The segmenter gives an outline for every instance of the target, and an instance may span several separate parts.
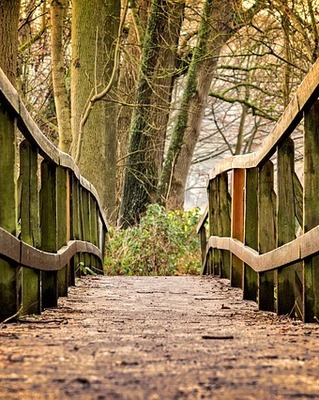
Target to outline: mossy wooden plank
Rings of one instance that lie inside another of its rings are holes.
[[[215,226],[216,235],[220,235],[220,181],[220,175],[215,178],[216,189],[214,192],[214,202],[215,214],[216,228]],[[213,266],[212,264],[213,270],[213,275],[218,276],[220,276],[221,272],[220,268],[221,260],[221,251],[218,249],[214,248],[212,254]]]
[[[245,169],[233,169],[232,186],[232,217],[231,236],[236,239],[242,242],[244,241],[244,212],[245,190]],[[231,259],[231,272],[230,277],[232,287],[243,287],[243,275],[244,263],[239,258],[232,254]]]
[[[295,216],[301,228],[302,226],[303,228],[303,188],[301,183],[296,173],[294,173],[293,176],[293,180],[294,200]]]
[[[16,209],[15,205],[16,201],[15,196],[15,130],[15,118],[9,113],[0,104],[0,147],[1,151],[0,160],[0,226],[12,234],[16,235]],[[20,300],[19,296],[20,288],[18,268],[15,264],[11,264],[1,258],[0,263],[0,321],[4,320],[9,317],[17,313],[20,308]]]
[[[40,218],[41,240],[41,249],[48,252],[57,252],[57,243],[56,234],[57,230],[56,221],[56,167],[45,160],[43,160],[41,164],[41,179],[40,202]],[[57,272],[42,271],[42,300],[43,308],[56,307],[58,298]]]
[[[277,208],[278,212],[277,217],[278,237],[277,248],[291,241],[295,238],[295,207],[294,184],[294,143],[292,139],[288,138],[285,142],[278,147],[277,172]],[[295,269],[292,265],[288,267],[278,269],[276,286],[277,292],[277,314],[289,314],[295,305],[295,296],[294,292],[295,280]]]
[[[91,240],[91,236],[90,213],[90,202],[89,193],[86,189],[82,188],[80,190],[80,195],[81,201],[80,201],[81,223],[81,229],[83,233],[83,240],[90,242]],[[88,254],[84,254],[84,268],[91,268],[91,256]]]
[[[209,234],[210,236],[214,235],[218,235],[218,214],[219,210],[218,203],[218,177],[217,177],[211,181],[209,187],[208,197],[209,203]],[[219,272],[219,251],[215,249],[212,249],[209,259],[209,264],[207,270],[207,274],[215,274],[215,270]]]
[[[90,196],[90,214],[91,236],[91,242],[96,246],[100,245],[99,244],[99,224],[98,219],[99,211],[97,203],[94,197],[90,193],[89,198]],[[95,272],[99,273],[103,273],[103,266],[99,265],[101,264],[98,258],[94,256],[91,256],[92,260],[92,268],[93,266]]]
[[[78,179],[72,172],[71,177],[71,209],[70,213],[71,221],[71,239],[76,240],[82,239],[81,227],[80,222],[80,185]],[[72,259],[70,265],[70,284],[75,285],[75,276],[80,276],[79,261],[80,263],[80,256],[76,254]]]
[[[207,239],[207,235],[205,226],[202,226],[199,232],[200,237],[201,255],[202,264],[204,263],[206,256],[206,251]]]
[[[57,167],[56,170],[56,223],[57,235],[56,239],[57,243],[57,250],[66,245],[69,239],[68,234],[68,223],[69,219],[68,214],[69,207],[68,206],[68,174],[66,169],[62,167]],[[68,290],[68,268],[67,264],[64,268],[59,271],[57,275],[58,283],[58,296],[67,296]]]
[[[37,149],[32,147],[25,139],[20,145],[20,170],[19,183],[21,196],[19,210],[20,210],[21,230],[21,240],[26,243],[37,248],[41,247],[40,246],[39,211],[38,171],[38,156]],[[21,314],[38,314],[42,311],[41,296],[41,271],[28,268],[22,268],[22,307]]]
[[[314,105],[305,113],[304,157],[304,231],[305,233],[319,224],[319,134],[319,103],[317,100]],[[315,318],[319,319],[319,256],[308,257],[304,262],[303,285],[303,317],[305,322],[314,322]]]
[[[226,171],[220,175],[219,186],[219,222],[218,226],[219,228],[219,236],[224,237],[230,237],[231,233],[231,220],[230,216],[231,210],[231,200],[230,195],[228,191],[228,175]],[[230,255],[229,251],[221,250],[220,253],[220,269],[221,277],[229,279],[230,277]]]
[[[258,168],[246,169],[246,188],[245,211],[245,244],[258,252]],[[258,274],[248,265],[244,263],[243,298],[249,300],[257,301],[258,285]]]
[[[276,247],[276,196],[274,190],[274,169],[272,161],[267,161],[259,171],[259,222],[258,226],[259,248],[259,253],[263,254],[272,250]],[[271,311],[275,311],[274,271],[259,273],[258,298],[258,305],[261,310]]]

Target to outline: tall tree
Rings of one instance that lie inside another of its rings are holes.
[[[156,84],[160,83],[157,73],[162,67],[161,63],[164,59],[161,49],[166,37],[165,32],[172,33],[172,27],[169,28],[169,20],[173,8],[176,14],[176,4],[179,8],[182,1],[158,0],[153,0],[147,27],[144,38],[142,55],[134,109],[131,123],[129,153],[126,162],[122,202],[120,213],[120,225],[124,227],[133,224],[139,220],[140,215],[155,196],[158,179],[161,156],[163,149],[164,138],[168,116],[160,112],[156,105],[159,95],[166,104],[166,109],[162,108],[167,115],[167,103],[170,96],[172,86],[171,81],[173,74],[165,69],[165,74],[170,74],[169,79],[165,81],[161,80],[163,91],[156,92]],[[158,132],[151,124],[159,121],[159,117],[165,125]],[[176,35],[172,35],[175,39],[175,50],[177,45]],[[170,69],[173,63],[169,60]]]
[[[68,0],[52,0],[50,8],[51,20],[51,53],[52,75],[52,79],[53,85],[55,106],[57,115],[59,139],[59,148],[65,152],[69,152],[72,141],[71,120],[69,97],[66,88],[65,82],[66,76],[64,62],[63,39],[63,22],[68,5]]]
[[[206,0],[196,46],[194,50],[187,76],[186,83],[181,102],[181,106],[175,124],[170,144],[165,161],[158,189],[158,200],[166,204],[168,208],[177,209],[183,207],[186,181],[197,141],[200,133],[200,129],[207,97],[222,46],[228,41],[234,31],[234,15],[239,6],[240,2],[235,2],[231,0]]]
[[[80,0],[74,0],[72,10],[72,54],[71,77],[71,119],[73,139],[72,152],[77,159],[82,174],[93,183],[100,195],[102,203],[107,210],[109,217],[113,216],[115,211],[116,173],[116,105],[109,101],[107,96],[101,101],[91,102],[93,96],[101,91],[114,76],[115,48],[117,43],[120,18],[120,2],[109,0],[94,0],[90,1]],[[89,119],[84,116],[86,110],[90,110]]]
[[[119,104],[118,119],[118,128],[117,132],[118,142],[117,184],[117,204],[120,204],[124,178],[125,162],[127,155],[129,143],[130,122],[132,117],[133,107],[134,102],[140,62],[142,42],[144,37],[148,19],[148,13],[150,6],[150,0],[138,0],[130,2],[130,8],[126,24],[127,30],[127,34],[126,38],[122,40],[121,57],[121,61],[118,84],[116,92],[117,100]]]

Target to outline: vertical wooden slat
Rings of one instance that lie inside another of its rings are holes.
[[[218,234],[218,214],[219,210],[218,203],[218,179],[216,178],[211,181],[209,187],[209,235],[214,236]],[[213,274],[219,269],[219,265],[218,250],[211,249],[211,254],[209,258],[209,264],[207,270],[207,274]]]
[[[221,227],[220,214],[220,177],[219,175],[214,179],[216,187],[214,198],[215,220],[215,235],[219,236],[220,234]],[[221,251],[217,249],[213,249],[212,253],[213,269],[213,275],[218,276],[220,276],[221,272],[220,268],[221,260]]]
[[[81,213],[81,228],[83,236],[83,240],[87,241],[91,241],[91,237],[90,216],[90,203],[89,194],[87,190],[83,188],[80,189],[81,197],[80,211]],[[86,267],[91,267],[91,258],[89,254],[84,254],[82,258],[81,259],[84,263],[85,268]]]
[[[16,234],[16,218],[15,195],[15,129],[16,129],[14,117],[4,109],[3,104],[0,104],[0,150],[1,148],[0,160],[0,226],[14,235]],[[0,321],[1,321],[16,314],[20,307],[19,291],[20,289],[19,276],[17,267],[13,264],[8,263],[6,260],[0,259]]]
[[[267,161],[264,166],[261,167],[259,173],[259,232],[259,251],[261,254],[273,250],[276,246],[276,196],[274,192],[274,169],[272,161]],[[260,310],[275,311],[274,284],[274,271],[262,273],[259,274],[258,303]]]
[[[295,212],[294,189],[293,176],[294,178],[294,143],[292,139],[288,138],[282,145],[278,147],[277,178],[277,201],[278,241],[277,246],[279,247],[295,238]],[[295,275],[295,269],[292,265],[288,267],[278,269],[276,286],[277,290],[277,310],[278,314],[289,314],[293,308],[295,303],[294,287]]]
[[[78,240],[82,238],[81,232],[80,219],[80,187],[78,179],[72,173],[71,180],[71,239]],[[70,283],[74,285],[75,283],[75,276],[80,276],[80,272],[78,267],[80,260],[80,255],[75,254],[71,261],[71,270],[70,277],[71,281]]]
[[[20,210],[21,232],[21,240],[30,245],[39,248],[40,244],[39,217],[39,202],[38,179],[38,158],[37,149],[32,147],[25,139],[20,145],[20,167],[19,186],[21,187]],[[22,268],[22,314],[36,314],[40,313],[42,308],[40,286],[41,272],[39,271],[26,268]]]
[[[319,103],[317,100],[314,105],[305,114],[304,157],[304,233],[308,231],[319,224]],[[303,283],[303,317],[305,322],[314,322],[315,318],[319,319],[319,256],[314,256],[304,260]]]
[[[71,178],[71,171],[67,169],[66,174],[66,242],[68,242],[71,238]],[[68,263],[67,268],[67,285],[69,286],[74,285],[75,281],[75,277],[74,272],[72,260],[71,259]]]
[[[65,168],[58,166],[56,169],[56,223],[57,235],[56,240],[57,250],[63,246],[67,244],[68,238],[68,215],[67,217],[68,209],[68,196],[67,192],[68,182],[67,184],[68,178],[67,171]],[[68,290],[68,270],[67,265],[57,273],[58,284],[58,296],[67,296]]]
[[[91,236],[91,240],[94,245],[98,247],[99,245],[99,237],[98,224],[98,220],[99,210],[96,201],[92,195],[90,195],[90,214]],[[92,255],[91,257],[92,261],[92,267],[94,267],[95,272],[102,273],[103,273],[103,266],[96,257]]]
[[[41,249],[50,252],[56,252],[57,248],[56,231],[57,233],[56,218],[56,168],[45,160],[43,160],[41,164],[41,180],[40,203],[40,216],[41,238]],[[57,272],[52,272],[42,271],[42,302],[44,308],[53,307],[57,306],[58,295],[57,276]]]
[[[219,222],[218,226],[219,230],[219,236],[225,237],[229,237],[231,234],[231,229],[230,206],[231,202],[230,197],[228,190],[228,175],[226,171],[220,175],[219,186]],[[230,255],[229,251],[222,250],[220,253],[220,269],[221,277],[229,279],[230,277]]]
[[[201,254],[202,260],[202,266],[205,260],[205,256],[207,243],[207,235],[205,226],[202,226],[199,233],[200,237]]]
[[[258,252],[258,168],[246,169],[246,190],[245,213],[245,244]],[[244,299],[257,301],[258,285],[258,274],[246,264],[244,266],[244,278],[243,297]]]
[[[244,212],[245,190],[245,169],[233,169],[232,194],[232,219],[231,234],[232,238],[238,239],[239,241],[244,242]],[[243,284],[243,262],[239,259],[236,256],[232,255],[231,260],[231,285],[234,287],[238,287],[242,288]]]

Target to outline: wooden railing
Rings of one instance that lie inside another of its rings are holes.
[[[70,156],[58,150],[41,132],[27,111],[17,92],[0,68],[0,292],[0,322],[14,316],[41,312],[44,308],[57,306],[58,296],[67,296],[68,286],[73,285],[77,276],[89,271],[103,274],[103,251],[107,225],[96,190],[90,183],[80,175],[79,170]]]
[[[319,321],[319,106],[317,99],[319,94],[319,61],[317,61],[302,83],[286,110],[259,150],[253,153],[229,158],[218,163],[210,173],[208,185],[208,207],[197,228],[201,236],[203,256],[202,274],[213,274],[230,279],[232,286],[243,288],[243,297],[257,302],[260,309],[298,317],[307,322]],[[303,185],[299,180],[295,170],[295,162],[293,133],[303,119],[304,125]]]

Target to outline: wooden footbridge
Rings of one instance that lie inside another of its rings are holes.
[[[199,225],[203,254],[203,274],[213,274],[230,279],[232,285],[243,289],[244,298],[257,301],[259,309],[298,316],[307,322],[315,322],[319,316],[319,106],[317,99],[319,92],[319,60],[306,77],[279,121],[260,149],[254,153],[230,158],[221,162],[211,171],[208,188],[209,206]],[[103,247],[107,226],[95,188],[81,176],[71,157],[55,148],[39,130],[27,111],[17,92],[0,69],[0,140],[1,144],[0,175],[0,321],[13,316],[41,312],[42,308],[56,307],[58,296],[66,296],[68,286],[74,284],[75,275],[89,267],[103,273]],[[295,164],[293,133],[303,119],[304,123],[303,145],[304,149],[303,183],[293,169]]]

